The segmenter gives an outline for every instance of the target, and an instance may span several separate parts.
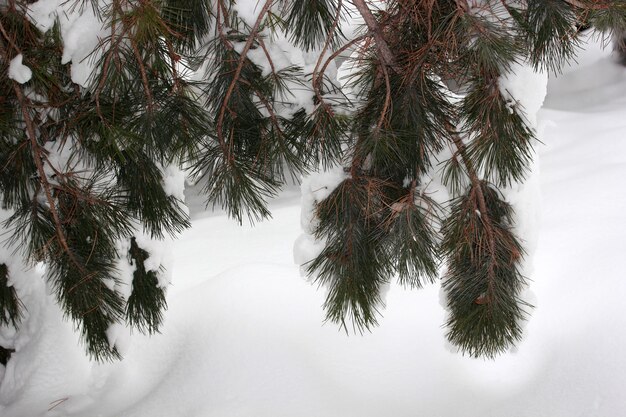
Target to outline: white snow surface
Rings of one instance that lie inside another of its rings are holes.
[[[192,228],[173,244],[173,280],[168,292],[169,307],[161,334],[149,338],[135,333],[126,343],[121,362],[100,364],[89,361],[72,328],[49,296],[37,269],[24,272],[24,282],[13,282],[29,309],[20,341],[1,331],[0,336],[17,349],[6,369],[0,368],[0,417],[112,416],[135,417],[260,417],[431,416],[504,417],[625,416],[626,356],[622,353],[626,342],[626,281],[621,260],[625,250],[626,174],[626,70],[595,48],[595,61],[586,53],[586,65],[570,69],[561,78],[551,80],[539,120],[545,124],[538,152],[542,174],[532,177],[541,185],[541,224],[531,283],[535,305],[522,342],[514,350],[492,361],[465,357],[448,349],[442,324],[446,313],[439,304],[437,284],[415,292],[392,285],[381,325],[370,334],[348,336],[330,324],[323,325],[323,293],[301,277],[292,258],[293,243],[301,232],[300,202],[294,189],[289,189],[273,205],[273,219],[253,227],[239,227],[222,213],[204,213],[198,199],[188,199],[194,219]],[[11,253],[4,250],[0,255],[8,263]],[[318,191],[309,185],[309,198]]]

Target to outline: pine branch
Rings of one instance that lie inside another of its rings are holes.
[[[2,263],[0,266],[0,325],[5,325],[12,324],[16,329],[22,316],[22,311],[24,307],[21,302],[14,287],[9,285],[9,271],[6,264]]]
[[[390,77],[386,66],[384,65],[380,67],[383,73],[385,85],[385,97],[384,104],[379,117],[376,127],[377,130],[380,130],[383,126],[383,124],[387,121],[386,117],[390,108],[392,103],[391,92],[391,88]]]
[[[0,345],[0,365],[6,366],[12,355],[15,351],[15,349],[12,349],[6,348]]]
[[[291,41],[302,48],[306,53],[315,48],[318,48],[329,40],[334,47],[339,38],[343,36],[340,28],[336,25],[337,17],[334,18],[332,11],[336,9],[341,10],[340,3],[335,0],[291,0],[285,3],[285,18],[287,23],[285,30],[290,37]]]
[[[67,243],[67,239],[64,233],[63,228],[52,192],[52,188],[47,178],[47,175],[43,166],[43,160],[41,148],[38,143],[33,121],[30,116],[27,103],[21,88],[16,82],[13,82],[14,90],[19,102],[26,127],[28,137],[30,141],[33,158],[39,174],[39,180],[43,188],[46,200],[49,206],[49,210],[55,224],[55,231],[58,241],[65,252],[79,271],[86,272],[83,264],[77,260],[73,252]]]
[[[394,55],[383,36],[381,29],[376,19],[367,5],[364,0],[351,0],[363,18],[366,24],[373,36],[381,59],[384,64],[392,68],[399,74],[401,73],[401,69],[397,64]]]
[[[488,240],[488,247],[490,258],[495,262],[496,241],[490,217],[483,192],[482,184],[474,167],[471,161],[467,155],[467,149],[461,138],[457,135],[453,134],[452,139],[465,166],[471,182],[471,192],[475,193],[478,204],[478,208],[481,220],[485,228]],[[487,294],[487,300],[493,292],[494,286],[494,278],[492,269],[490,269],[488,274],[489,290]],[[469,201],[475,201],[471,197]]]
[[[227,161],[231,162],[233,157],[231,153],[226,150],[223,128],[224,122],[224,118],[231,96],[233,93],[240,76],[247,57],[247,55],[255,40],[257,34],[265,16],[270,9],[274,1],[275,0],[266,0],[264,5],[248,36],[249,36],[240,55],[240,58],[238,63],[232,80],[225,95],[219,114],[216,127],[218,139],[225,153],[225,157],[227,157]]]
[[[351,0],[366,26],[364,35],[343,41],[341,26],[347,0],[266,0],[252,26],[242,19],[231,0],[201,1],[173,0],[111,0],[98,14],[110,32],[91,55],[98,60],[88,89],[73,83],[69,65],[61,64],[63,38],[58,25],[42,35],[25,15],[24,1],[6,0],[0,10],[0,44],[5,72],[11,59],[22,53],[34,76],[25,86],[7,79],[0,82],[0,193],[3,204],[15,212],[6,223],[14,230],[10,244],[21,243],[29,259],[46,262],[48,278],[64,311],[76,322],[89,351],[99,359],[120,356],[105,335],[112,323],[125,323],[148,332],[157,331],[165,304],[164,289],[159,284],[158,271],[145,269],[148,255],[132,237],[138,224],[155,237],[179,232],[190,223],[178,200],[164,191],[162,167],[188,160],[204,180],[208,202],[221,206],[240,222],[245,211],[252,222],[271,215],[266,202],[285,181],[286,172],[300,173],[316,165],[342,165],[351,175],[316,206],[315,238],[326,241],[325,249],[308,266],[316,281],[329,287],[325,306],[327,319],[360,331],[375,325],[382,302],[379,289],[395,274],[403,285],[419,287],[436,279],[442,258],[448,266],[443,282],[451,312],[447,323],[449,340],[471,355],[492,357],[520,339],[526,304],[518,297],[525,283],[519,270],[524,250],[513,233],[513,210],[495,187],[522,181],[533,155],[534,132],[510,96],[501,91],[497,82],[516,62],[529,61],[537,68],[557,70],[575,53],[579,36],[574,26],[581,21],[607,33],[626,29],[624,6],[609,0],[541,0],[486,2],[388,0],[377,11],[372,0]],[[288,98],[294,85],[306,86],[300,67],[282,67],[264,30],[306,51],[318,53],[309,85],[314,107]],[[446,220],[424,184],[446,143],[454,150],[442,177],[454,197]],[[346,96],[340,84],[325,75],[330,63],[354,47],[356,71]],[[0,267],[0,322],[14,324],[20,302],[13,288],[7,286],[9,271]],[[127,301],[111,287],[120,255],[136,265],[131,294]],[[196,70],[206,64],[205,80],[190,81],[177,65]],[[65,167],[57,165],[55,145],[71,157]],[[130,239],[130,252],[119,255],[115,242]],[[73,11],[82,13],[81,0]]]
[[[145,333],[152,334],[158,332],[163,319],[163,312],[167,307],[164,289],[159,286],[159,283],[157,271],[150,270],[146,270],[145,262],[150,254],[138,245],[135,237],[131,237],[130,248],[127,255],[129,260],[135,267],[133,274],[132,289],[131,294],[127,300],[126,315],[128,323]]]
[[[526,313],[523,308],[529,306],[518,297],[525,280],[517,270],[523,252],[509,226],[512,221],[512,211],[509,205],[498,197],[496,191],[480,180],[468,156],[466,147],[458,136],[453,136],[453,141],[466,167],[471,183],[469,194],[459,198],[453,203],[450,216],[443,227],[444,239],[441,246],[449,259],[449,268],[443,284],[451,311],[447,324],[449,340],[471,355],[493,357],[521,338],[520,321],[524,319]]]
[[[376,178],[359,177],[346,179],[324,200],[317,205],[316,212],[319,223],[315,231],[316,238],[325,240],[326,244],[323,252],[307,265],[307,269],[317,283],[328,286],[328,294],[324,305],[327,319],[338,324],[347,331],[350,321],[359,333],[376,324],[382,300],[380,296],[380,287],[389,280],[390,271],[386,247],[382,242],[384,235],[379,225],[382,216],[381,207],[384,203],[382,190],[387,184]]]
[[[434,283],[438,275],[438,258],[437,249],[438,227],[439,223],[438,216],[439,206],[431,199],[422,193],[416,194],[417,180],[413,180],[408,187],[408,192],[391,204],[387,218],[383,221],[383,226],[386,233],[385,243],[388,247],[387,251],[394,269],[398,274],[398,280],[400,284],[412,288],[421,288],[425,282]]]

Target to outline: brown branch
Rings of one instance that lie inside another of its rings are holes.
[[[322,51],[321,51],[312,75],[312,83],[315,94],[321,105],[323,105],[325,109],[330,110],[330,106],[327,105],[323,99],[321,91],[319,84],[318,71],[319,69],[325,54],[332,41],[332,40],[335,35],[335,31],[339,23],[340,18],[343,5],[342,4],[342,0],[338,0],[337,9],[333,24],[327,35]]]
[[[19,102],[26,127],[26,131],[30,142],[34,160],[40,179],[40,183],[44,191],[45,196],[49,206],[49,210],[53,219],[55,226],[55,231],[59,243],[70,259],[81,272],[86,272],[84,267],[76,258],[68,244],[64,233],[62,224],[51,189],[52,188],[48,180],[43,164],[41,153],[41,148],[38,142],[34,125],[29,113],[26,99],[19,85],[15,82],[13,82],[15,92]]]
[[[494,266],[496,262],[496,237],[487,208],[481,182],[475,169],[471,161],[467,155],[467,149],[461,138],[452,131],[452,139],[465,166],[472,185],[472,193],[477,198],[480,221],[484,225],[487,236],[487,242],[489,254],[491,261],[488,270],[488,290],[485,297],[481,297],[474,302],[481,304],[489,304],[493,292],[495,287],[495,275]],[[474,202],[474,197],[470,199]]]
[[[487,215],[486,204],[480,183],[481,182],[475,169],[472,162],[467,155],[467,148],[460,137],[453,132],[452,139],[454,144],[458,151],[457,153],[460,157],[462,161],[466,168],[473,189],[476,189],[479,205],[479,209],[481,213],[481,217],[483,214]]]
[[[562,0],[565,2],[571,5],[572,6],[583,9],[592,10],[597,10],[606,9],[610,6],[607,4],[601,4],[601,2],[595,1],[594,4],[585,3],[585,2],[578,0]]]
[[[377,125],[377,129],[380,130],[382,127],[386,116],[388,111],[391,106],[391,90],[390,79],[388,71],[386,66],[381,66],[385,81],[386,94],[383,108],[381,112],[379,120]]]
[[[115,52],[123,38],[129,29],[129,27],[125,27],[120,34],[116,38],[116,14],[114,14],[111,19],[111,31],[110,40],[111,46],[106,53],[107,54],[104,61],[100,80],[97,86],[94,94],[97,114],[105,125],[108,125],[102,113],[100,103],[100,95],[105,85],[107,78],[107,74],[112,58],[116,56]],[[120,12],[121,7],[119,1],[115,0],[113,3],[114,13]]]
[[[229,46],[229,49],[233,49],[229,42],[224,35],[224,32],[222,20],[222,14],[225,23],[226,22],[227,10],[222,0],[218,0],[218,6],[216,16],[216,31],[221,40],[225,45]]]
[[[223,0],[218,0],[218,7],[216,15],[216,32],[219,37],[221,41],[228,50],[235,50],[235,49],[232,43],[226,36],[224,33],[224,25],[229,25],[226,19],[228,16],[228,10]]]
[[[249,37],[240,55],[240,58],[232,80],[226,93],[222,104],[220,108],[217,124],[217,130],[218,140],[224,151],[226,152],[223,130],[223,126],[225,114],[229,102],[242,71],[248,53],[253,44],[262,22],[265,16],[272,6],[274,0],[267,0],[261,11],[249,35]],[[227,155],[229,160],[233,158],[228,151]]]
[[[271,72],[275,77],[277,73],[275,65],[273,61],[265,43],[262,39],[258,39],[259,43],[270,66]]]
[[[271,121],[281,135],[284,136],[284,133],[279,124],[278,118],[270,101],[266,98],[264,94],[245,80],[240,80],[240,82],[248,86],[253,89],[257,97],[261,102],[264,106],[268,112]]]
[[[14,41],[8,34],[0,20],[0,31],[9,44],[9,46],[15,50],[18,55],[22,53],[20,49]]]
[[[172,76],[174,83],[174,87],[172,93],[180,91],[180,81],[178,71],[176,67],[181,58],[180,55],[175,52],[174,47],[170,39],[166,39],[165,41],[168,49],[168,53],[172,69]]]
[[[152,112],[154,107],[152,95],[150,88],[146,70],[140,53],[137,46],[136,42],[131,38],[130,42],[133,53],[138,64],[142,80],[142,82],[147,101],[147,108],[150,113]]]
[[[329,56],[322,67],[319,73],[323,77],[329,64],[335,59],[342,53],[357,43],[365,39],[369,35],[364,35],[353,39],[342,46]]]
[[[394,55],[388,45],[382,34],[379,24],[364,0],[351,0],[363,18],[374,38],[381,60],[384,64],[393,68],[396,73],[400,74],[401,70],[395,60]]]
[[[267,110],[274,125],[277,129],[281,136],[284,136],[284,133],[281,128],[276,115],[273,107],[268,100],[258,89],[254,89],[257,95]],[[277,73],[275,65],[267,48],[264,41],[261,39],[259,39],[259,43],[267,59],[271,69],[272,74],[277,78]]]
[[[12,81],[13,87],[18,100],[26,128],[26,132],[28,137],[33,154],[33,158],[40,178],[39,184],[43,188],[55,226],[55,232],[61,246],[71,260],[80,271],[84,271],[84,267],[75,257],[68,244],[62,228],[62,223],[58,213],[54,199],[52,195],[51,186],[48,180],[43,164],[43,158],[40,145],[37,141],[37,136],[33,120],[30,115],[29,110],[29,106],[20,86],[17,82]],[[0,21],[0,29],[5,37],[19,55],[20,52],[16,45],[11,42],[6,31]],[[0,44],[3,53],[6,53],[4,45]]]

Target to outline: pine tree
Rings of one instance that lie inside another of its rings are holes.
[[[93,73],[80,83],[64,55],[64,41],[58,22],[43,32],[29,14],[30,1],[10,0],[0,3],[0,191],[3,207],[12,214],[2,225],[8,232],[5,244],[30,263],[45,262],[47,279],[67,316],[75,322],[89,353],[99,360],[120,357],[107,338],[107,329],[122,322],[147,333],[158,331],[166,301],[161,266],[147,268],[151,242],[179,233],[190,224],[178,195],[168,192],[163,175],[169,167],[192,167],[193,175],[203,181],[208,205],[223,207],[236,221],[258,221],[271,215],[266,203],[291,176],[341,167],[342,179],[314,208],[310,234],[325,246],[305,267],[313,280],[329,287],[325,305],[328,320],[363,331],[376,324],[382,304],[381,287],[395,277],[405,286],[416,288],[434,282],[444,264],[443,284],[450,313],[446,326],[449,340],[471,355],[494,356],[518,341],[529,306],[519,296],[527,281],[520,271],[525,247],[515,233],[515,214],[501,190],[523,181],[534,156],[535,131],[524,108],[501,88],[502,79],[523,61],[542,71],[556,71],[575,54],[581,21],[608,35],[626,30],[626,6],[618,0],[434,0],[428,1],[260,0],[253,19],[242,15],[235,0],[72,0],[63,4],[63,13],[94,13],[106,34],[88,58]],[[0,264],[0,325],[20,326],[20,297],[10,285],[12,270]],[[311,62],[285,64],[279,47],[290,44],[316,58]],[[346,83],[330,74],[340,55],[348,54],[353,77]],[[450,200],[441,202],[429,195],[429,179],[437,175],[450,192]],[[356,16],[364,23],[350,38],[343,31],[343,22]],[[129,282],[121,275],[123,262],[134,267]]]

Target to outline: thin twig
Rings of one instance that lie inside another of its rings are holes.
[[[357,43],[363,40],[368,37],[368,35],[364,35],[353,39],[342,46],[338,49],[331,55],[327,59],[318,73],[323,77],[329,64],[334,60],[342,53]]]
[[[107,75],[110,64],[113,57],[118,55],[114,52],[116,51],[121,41],[129,29],[131,27],[126,26],[118,36],[116,36],[116,15],[113,15],[111,19],[111,28],[110,43],[111,45],[109,49],[106,53],[107,54],[104,61],[100,79],[94,94],[97,114],[105,125],[109,125],[102,113],[100,102],[100,95],[103,90],[107,80]],[[115,13],[119,12],[121,7],[118,0],[114,0],[113,5]]]
[[[381,129],[388,111],[391,105],[391,90],[390,79],[387,67],[383,65],[379,68],[381,68],[384,76],[385,82],[386,94],[383,108],[381,112],[379,120],[377,126],[378,131]]]
[[[69,399],[69,397],[65,397],[51,402],[50,404],[50,408],[48,408],[48,411],[51,411],[58,406]]]
[[[271,71],[274,76],[278,75],[277,74],[276,68],[272,58],[263,39],[259,38],[258,40],[261,47],[263,51],[270,66]]]
[[[15,50],[18,55],[22,53],[20,49],[14,41],[8,34],[1,22],[0,23],[0,31],[5,38],[9,43],[10,47]]]
[[[607,4],[599,4],[599,2],[596,2],[593,4],[586,3],[578,0],[562,0],[565,2],[575,7],[577,7],[583,9],[599,10],[608,8],[610,6]]]
[[[322,95],[319,83],[319,75],[318,71],[326,53],[335,35],[335,31],[338,25],[341,16],[341,12],[343,7],[342,0],[338,0],[336,14],[334,19],[333,24],[327,35],[322,51],[321,51],[312,75],[312,83],[315,94],[320,104],[324,106],[325,109],[330,110],[331,108],[325,102]]]
[[[168,54],[170,58],[170,61],[172,69],[172,76],[174,83],[174,88],[172,89],[172,93],[180,91],[180,81],[178,72],[177,68],[176,68],[181,57],[174,50],[172,42],[169,38],[166,38],[166,45],[168,49]]]
[[[140,71],[143,86],[146,96],[147,104],[147,108],[150,113],[152,112],[154,107],[152,95],[150,88],[146,70],[140,53],[137,46],[136,42],[131,38],[130,44],[132,49]]]

